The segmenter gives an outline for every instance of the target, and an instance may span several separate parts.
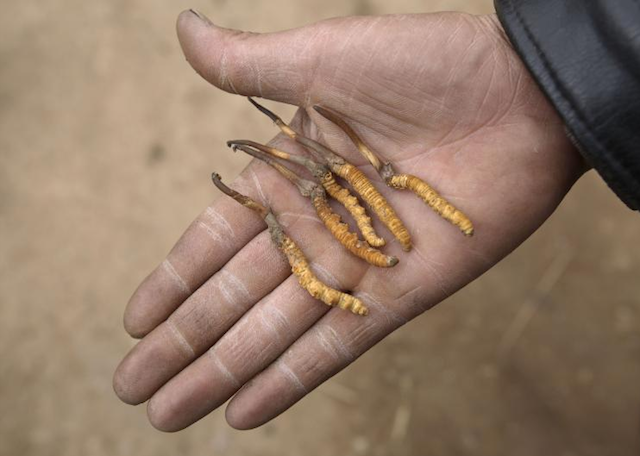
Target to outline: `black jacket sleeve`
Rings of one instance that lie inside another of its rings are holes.
[[[640,0],[495,0],[497,14],[512,44],[536,80],[565,122],[569,135],[585,157],[623,201],[632,209],[640,210]]]

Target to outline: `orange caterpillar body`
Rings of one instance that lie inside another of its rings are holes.
[[[271,210],[248,197],[239,193],[223,184],[219,175],[213,172],[212,177],[213,183],[224,193],[243,205],[257,212],[264,219],[267,224],[272,240],[285,255],[292,269],[292,273],[297,277],[300,284],[310,295],[328,305],[342,308],[358,315],[368,315],[368,310],[358,298],[330,287],[318,279],[312,271],[304,254],[291,238],[286,234]]]

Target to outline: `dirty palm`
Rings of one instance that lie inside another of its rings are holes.
[[[332,19],[295,30],[261,35],[220,28],[194,12],[183,12],[178,19],[178,37],[188,61],[203,78],[227,92],[259,97],[300,106],[290,125],[296,131],[335,150],[365,173],[396,211],[411,235],[412,249],[408,252],[375,220],[374,230],[387,239],[386,254],[401,259],[393,268],[378,268],[351,254],[331,236],[306,198],[273,168],[256,159],[229,186],[277,213],[278,222],[306,255],[316,276],[332,288],[347,291],[366,305],[370,315],[363,317],[322,305],[300,287],[287,262],[271,240],[262,218],[226,196],[218,198],[195,219],[164,260],[141,284],[132,297],[125,312],[125,329],[140,341],[121,362],[114,376],[114,387],[121,400],[134,405],[147,401],[150,422],[160,430],[175,431],[190,425],[231,399],[226,409],[227,422],[238,429],[254,428],[277,416],[397,328],[438,303],[490,268],[531,234],[549,216],[582,172],[582,163],[565,137],[561,122],[527,74],[503,34],[494,16],[472,16],[454,13]],[[475,236],[466,237],[412,194],[389,188],[342,129],[312,108],[318,104],[338,111],[371,149],[393,163],[395,171],[421,177],[464,213],[474,222]],[[308,156],[303,147],[281,133],[269,145],[300,156]],[[267,120],[257,111],[244,125]],[[231,153],[222,143],[215,153]],[[348,221],[348,212],[332,205]]]

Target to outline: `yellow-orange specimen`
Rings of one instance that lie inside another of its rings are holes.
[[[312,296],[331,306],[339,307],[358,315],[368,315],[368,310],[359,299],[353,296],[339,291],[330,287],[318,279],[312,271],[304,254],[291,238],[286,234],[271,210],[248,197],[239,193],[225,185],[218,174],[212,172],[212,180],[218,189],[244,206],[256,211],[266,222],[273,241],[281,251],[285,254],[292,269],[293,274],[297,277],[300,284]]]
[[[367,214],[365,208],[361,205],[356,197],[352,195],[350,191],[338,183],[328,166],[314,161],[305,157],[290,154],[279,149],[248,140],[233,140],[226,143],[231,147],[247,146],[265,153],[277,158],[292,162],[306,167],[311,173],[321,184],[329,195],[343,205],[353,218],[365,241],[373,247],[380,247],[384,246],[386,242],[382,237],[378,236],[372,225],[371,219]]]
[[[368,263],[378,267],[393,267],[399,262],[395,256],[389,256],[361,241],[356,234],[350,231],[348,225],[342,222],[341,217],[331,209],[324,189],[314,182],[302,178],[293,171],[277,162],[260,149],[249,147],[246,141],[231,141],[227,143],[234,149],[239,149],[267,163],[296,185],[301,194],[309,198],[319,218],[339,243],[352,253]]]
[[[378,236],[373,228],[371,219],[367,214],[364,208],[360,204],[357,198],[346,188],[337,183],[333,174],[328,170],[320,179],[321,184],[329,195],[343,205],[352,216],[367,243],[374,247],[380,247],[386,244],[384,238]]]
[[[377,190],[371,182],[359,169],[325,146],[318,142],[297,133],[273,112],[249,98],[250,102],[258,109],[272,120],[280,129],[284,133],[292,139],[305,146],[311,151],[316,158],[325,162],[332,172],[347,181],[376,214],[382,222],[396,238],[405,251],[409,251],[412,247],[410,234],[403,223],[384,196]]]
[[[396,173],[390,162],[383,162],[378,155],[373,152],[347,123],[335,111],[315,104],[314,109],[319,113],[342,129],[356,146],[361,153],[374,167],[389,187],[403,190],[408,189],[418,196],[438,214],[443,218],[457,227],[467,236],[473,235],[474,230],[473,225],[469,218],[445,199],[439,193],[423,180],[413,175]]]

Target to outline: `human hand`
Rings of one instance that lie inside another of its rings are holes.
[[[211,412],[235,394],[225,413],[231,426],[242,429],[258,426],[277,416],[404,323],[416,317],[483,273],[527,238],[549,216],[584,169],[582,161],[565,136],[562,123],[507,42],[495,17],[452,13],[396,16],[339,18],[280,33],[258,35],[219,28],[186,11],[178,19],[178,35],[188,61],[207,80],[228,92],[257,96],[300,106],[291,124],[294,129],[331,147],[364,171],[388,199],[411,232],[414,247],[408,254],[380,227],[388,242],[385,252],[397,256],[401,263],[390,269],[373,268],[347,252],[321,225],[308,201],[295,188],[265,164],[253,161],[230,186],[272,207],[288,233],[303,249],[319,277],[334,287],[352,292],[371,309],[366,318],[325,306],[300,288],[286,261],[271,242],[262,219],[226,196],[218,199],[195,220],[162,263],[140,284],[125,312],[125,328],[131,335],[142,339],[122,361],[113,380],[118,397],[131,405],[147,401],[150,422],[161,431],[180,430]],[[315,103],[337,109],[373,149],[394,163],[397,170],[421,177],[471,218],[476,234],[469,239],[436,215],[416,195],[387,188],[340,130],[311,109]],[[304,154],[298,146],[278,135],[274,143],[283,149]],[[269,121],[256,112],[255,121]]]

